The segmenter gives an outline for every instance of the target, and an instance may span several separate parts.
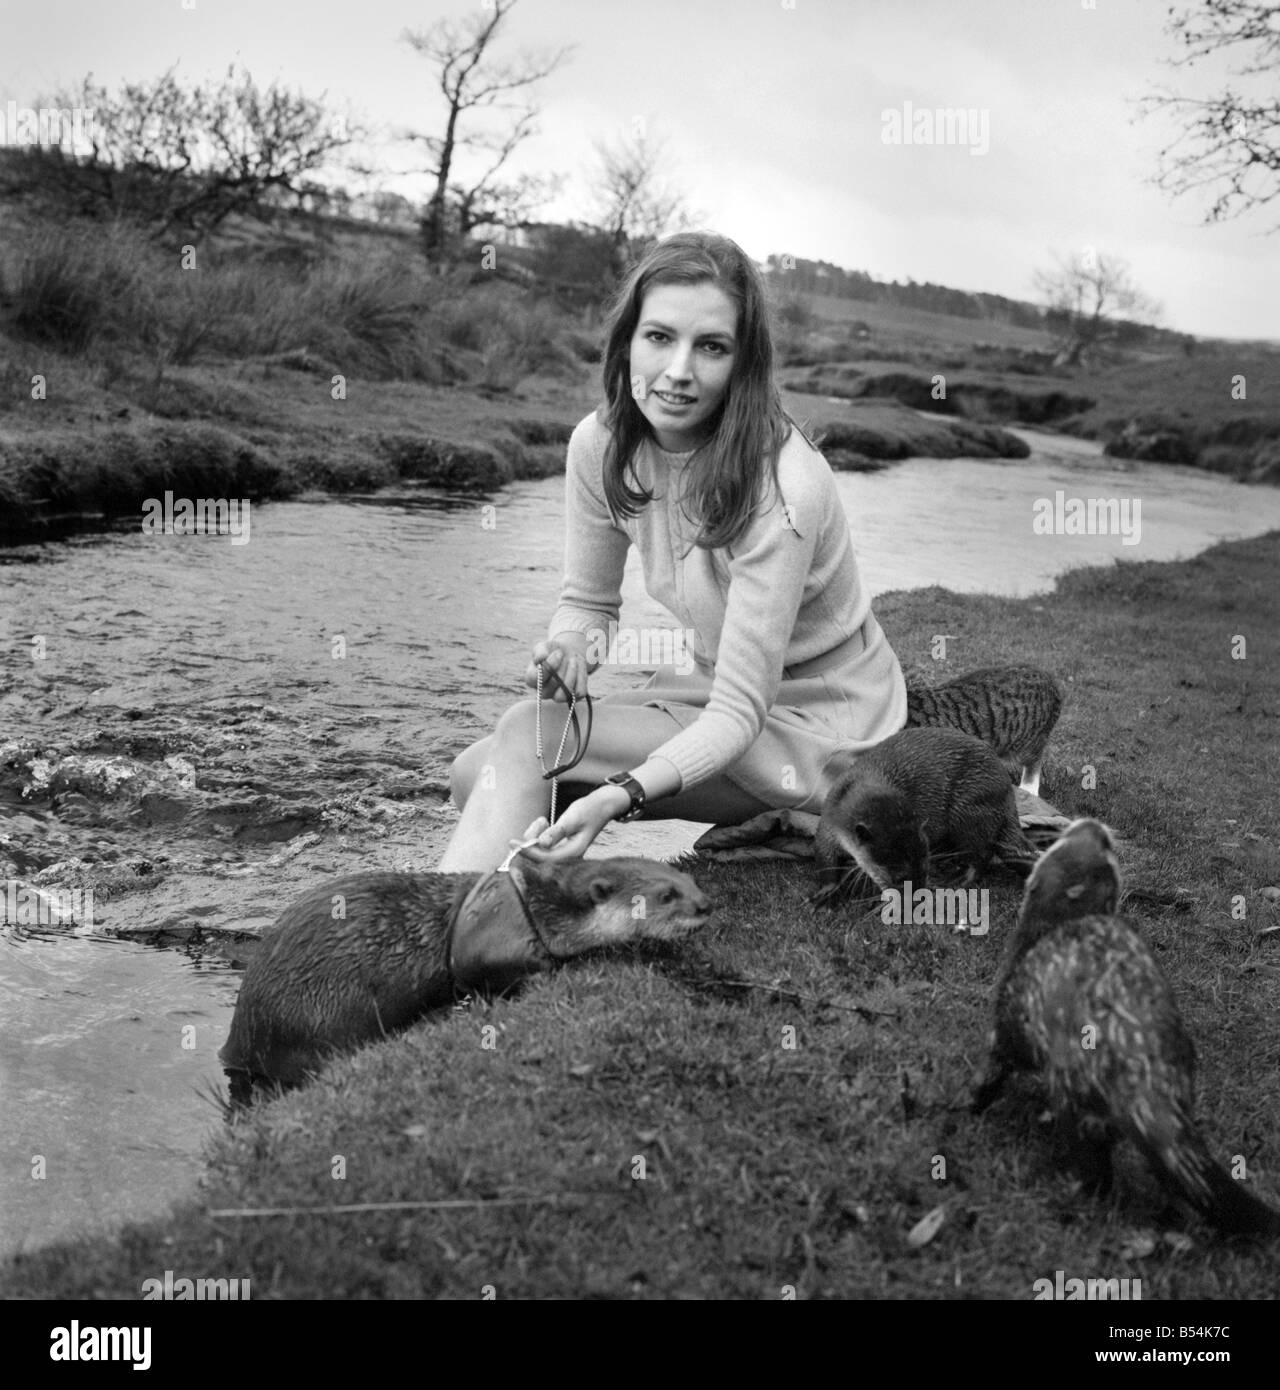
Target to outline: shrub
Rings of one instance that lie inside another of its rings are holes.
[[[83,351],[99,343],[130,339],[149,347],[159,336],[161,308],[155,292],[155,251],[126,228],[72,226],[55,237],[40,232],[25,236],[8,258],[10,265],[5,278],[11,321],[23,336],[66,350]]]
[[[401,249],[379,255],[335,251],[317,243],[304,255],[276,256],[276,243],[213,243],[196,247],[194,261],[158,247],[130,228],[89,225],[61,229],[33,228],[1,253],[7,315],[20,335],[117,364],[130,353],[147,356],[159,391],[165,369],[212,354],[241,359],[297,353],[344,373],[447,384],[471,383],[497,391],[511,390],[532,371],[578,373],[583,342],[567,332],[581,326],[549,301],[511,283],[470,284],[462,275],[440,277]]]

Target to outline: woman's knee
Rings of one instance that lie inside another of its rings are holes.
[[[455,757],[450,769],[450,782],[452,797],[456,806],[461,809],[469,798],[482,768],[490,755],[492,735],[472,744]]]
[[[537,700],[521,700],[510,706],[499,718],[493,734],[472,744],[454,759],[450,772],[451,793],[459,809],[465,805],[486,767],[491,767],[496,780],[502,767],[524,762],[533,758],[538,724]],[[544,709],[542,720],[543,745],[548,758],[554,755],[563,727],[563,705],[554,713]]]
[[[572,731],[564,741],[565,726],[568,719],[568,708],[563,702],[520,700],[509,707],[498,720],[493,737],[495,756],[513,761],[533,758],[540,739],[543,760],[547,767],[551,766],[563,741],[565,758],[574,755],[576,741]],[[586,723],[580,723],[580,737],[587,733]]]
[[[506,709],[498,720],[493,737],[495,744],[501,747],[533,745],[538,720],[537,709],[539,701],[530,699],[518,701]]]

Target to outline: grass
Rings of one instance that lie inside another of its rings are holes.
[[[0,384],[11,383],[7,411],[0,413],[0,537],[33,534],[51,523],[88,517],[139,514],[142,501],[172,487],[177,495],[278,499],[316,488],[337,492],[372,488],[408,477],[451,488],[490,490],[514,478],[544,476],[564,470],[564,446],[573,424],[589,407],[593,394],[584,366],[571,386],[556,378],[526,377],[521,394],[495,397],[478,388],[407,385],[393,378],[349,379],[343,399],[335,400],[326,369],[264,360],[161,367],[121,353],[96,364],[74,354],[0,341]],[[37,371],[47,380],[47,400],[32,400],[26,384]]]
[[[1165,336],[1148,345],[1108,351],[1081,369],[1054,368],[1054,342],[1048,332],[870,303],[810,295],[804,332],[789,325],[784,333],[782,379],[792,390],[846,398],[859,403],[889,397],[911,408],[984,421],[1019,421],[1103,441],[1108,453],[1151,461],[1187,463],[1252,482],[1280,482],[1280,350],[1265,344],[1210,341],[1184,347]],[[936,396],[936,377],[945,378],[945,397]]]
[[[167,252],[127,229],[26,226],[8,219],[0,252],[0,528],[9,537],[37,532],[52,521],[138,512],[144,499],[171,487],[180,494],[272,498],[316,488],[344,491],[414,478],[445,486],[489,490],[517,477],[540,477],[563,467],[563,443],[592,395],[585,359],[591,355],[589,324],[582,315],[565,315],[517,286],[497,280],[473,285],[468,274],[432,275],[403,240],[387,236],[355,248],[245,241]]]
[[[970,351],[979,343],[1001,349],[1043,351],[1050,347],[1048,335],[1041,330],[1017,325],[963,318],[887,303],[815,295],[806,297],[816,315],[842,329],[849,324],[865,326],[870,343],[889,342],[905,348],[933,352],[940,350]]]
[[[311,1086],[253,1111],[214,1140],[202,1200],[112,1238],[58,1244],[0,1266],[0,1295],[12,1298],[136,1297],[143,1281],[171,1268],[190,1277],[251,1278],[254,1298],[477,1297],[487,1284],[501,1297],[777,1297],[789,1285],[802,1297],[1029,1299],[1039,1277],[1141,1277],[1144,1298],[1273,1298],[1274,1252],[1215,1241],[1195,1227],[1182,1242],[1160,1238],[1160,1200],[1135,1167],[1110,1203],[1091,1200],[1055,1168],[1032,1101],[1014,1095],[977,1120],[963,1109],[969,1077],[984,1057],[991,978],[1019,899],[1015,881],[991,878],[991,935],[980,939],[810,909],[808,870],[789,864],[694,863],[693,870],[718,907],[710,928],[681,947],[585,960],[531,982],[520,998],[456,1010],[335,1063]],[[1254,938],[1277,914],[1258,891],[1280,880],[1275,834],[1280,780],[1280,677],[1274,597],[1280,533],[1172,564],[1134,563],[1069,574],[1051,595],[1022,600],[961,596],[939,589],[884,595],[876,609],[907,670],[937,679],[983,663],[1031,661],[1057,672],[1069,695],[1045,765],[1045,792],[1067,812],[1100,815],[1122,835],[1129,878],[1190,892],[1193,912],[1137,906],[1132,913],[1171,978],[1199,1055],[1199,1114],[1216,1156],[1245,1155],[1253,1189],[1280,1204],[1280,1114],[1271,1102],[1280,1029],[1280,937]],[[458,1208],[325,1212],[335,1205],[462,1201]],[[907,1233],[939,1206],[946,1214],[934,1239],[912,1247]],[[954,633],[946,668],[929,661],[933,633]],[[216,1213],[299,1206],[316,1213],[252,1217]],[[1236,635],[1247,636],[1246,660],[1231,658]]]
[[[47,226],[10,227],[0,266],[10,331],[16,339],[101,360],[119,352],[140,355],[161,368],[207,361],[258,359],[283,354],[304,355],[331,373],[441,384],[467,382],[504,390],[537,367],[574,366],[574,352],[558,339],[567,323],[544,303],[497,279],[474,285],[470,273],[431,274],[421,257],[395,238],[359,248],[236,240],[165,250],[128,227],[69,226],[51,237]]]
[[[513,284],[428,276],[401,244],[277,263],[252,246],[206,251],[192,269],[121,229],[95,238],[72,227],[64,237],[15,234],[0,257],[9,311],[0,324],[0,538],[15,538],[98,517],[139,515],[144,501],[171,489],[177,495],[271,499],[317,488],[341,493],[411,478],[450,488],[490,491],[510,480],[560,472],[570,429],[599,397],[598,369],[591,362],[599,328],[589,314],[565,312]],[[827,429],[833,464],[854,467],[912,455],[1025,455],[1025,445],[1007,433],[959,420],[926,420],[892,400],[837,407],[812,396],[788,400],[797,416]]]

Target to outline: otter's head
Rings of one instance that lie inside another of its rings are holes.
[[[556,956],[565,957],[631,941],[677,939],[706,924],[713,906],[690,876],[657,861],[634,857],[606,859],[549,859],[539,852],[525,849],[512,864],[525,884],[532,913]]]
[[[1037,862],[1026,884],[1015,937],[1019,949],[1025,949],[1059,923],[1086,916],[1114,914],[1121,895],[1121,876],[1113,838],[1108,828],[1096,819],[1084,818],[1072,822]]]
[[[828,819],[832,834],[861,870],[881,889],[895,888],[907,881],[923,887],[927,881],[928,841],[920,823],[904,797],[897,793],[858,793]]]

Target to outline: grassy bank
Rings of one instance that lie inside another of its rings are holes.
[[[406,234],[372,228],[306,236],[237,225],[190,256],[161,248],[125,228],[47,227],[0,208],[0,540],[40,535],[57,522],[140,515],[144,501],[164,495],[265,500],[317,489],[342,493],[412,479],[451,489],[492,490],[506,482],[560,471],[568,432],[599,396],[600,310],[564,308],[501,256],[492,273],[462,264],[446,275],[430,274]],[[1054,371],[1051,339],[1043,331],[898,307],[814,296],[802,307],[782,301],[775,328],[792,413],[824,437],[833,466],[864,470],[906,457],[1023,457],[1027,447],[999,423],[1039,424],[1094,438],[1124,457],[1191,463],[1254,481],[1280,481],[1280,354],[1205,344],[1190,358],[1135,349],[1107,364],[1070,372]]]
[[[333,400],[330,376],[298,363],[223,363],[168,369],[159,383],[142,368],[129,368],[108,381],[81,362],[27,349],[15,376],[35,376],[34,363],[49,384],[49,400],[14,400],[0,420],[0,540],[37,536],[56,523],[141,515],[144,500],[163,496],[280,499],[317,489],[339,494],[413,480],[447,489],[488,492],[516,479],[545,477],[564,471],[565,445],[574,425],[599,399],[598,373],[587,366],[569,378],[525,377],[520,392],[497,395],[479,389],[353,378],[344,382],[345,399]],[[787,407],[820,440],[834,468],[864,469],[911,456],[1025,457],[1028,446],[1009,432],[964,421],[930,421],[892,400],[852,407],[787,392]]]
[[[37,535],[56,522],[140,515],[144,501],[164,495],[265,500],[318,489],[340,493],[413,479],[441,487],[487,491],[513,480],[561,471],[568,434],[599,396],[600,311],[563,308],[528,281],[460,266],[446,276],[430,274],[404,236],[364,229],[359,239],[254,239],[246,225],[187,259],[124,229],[52,228],[6,220],[0,231],[0,539]],[[879,400],[846,407],[810,395],[790,402],[809,427],[841,426],[829,441],[836,467],[869,468],[906,456],[1025,456],[1027,446],[1007,432],[961,420],[923,421],[901,401]]]
[[[1280,483],[1280,351],[1220,342],[1111,351],[1082,368],[1057,369],[1050,336],[1027,329],[827,298],[815,300],[815,313],[806,331],[789,335],[783,378],[793,391],[844,398],[855,404],[887,400],[944,417],[1042,426],[1102,442],[1107,452],[1119,457],[1193,465],[1251,482]]]
[[[0,421],[0,536],[21,539],[62,520],[140,515],[143,502],[170,489],[178,496],[265,499],[291,497],[313,488],[337,493],[374,488],[410,479],[449,489],[489,491],[517,478],[546,476],[562,469],[571,422],[565,420],[560,395],[549,403],[542,392],[521,400],[496,401],[472,390],[350,379],[343,401],[331,398],[329,377],[278,365],[223,365],[170,369],[163,384],[169,401],[147,405],[154,388],[146,380],[103,387],[77,363],[43,361],[53,392],[67,390],[71,401],[24,402]]]
[[[139,514],[144,500],[172,489],[177,495],[267,499],[315,488],[345,492],[413,478],[448,488],[492,489],[516,477],[542,476],[563,466],[563,446],[572,423],[563,413],[564,390],[578,388],[593,350],[580,331],[550,306],[499,282],[474,284],[465,273],[431,276],[411,246],[388,234],[352,245],[228,237],[187,257],[161,248],[125,228],[50,228],[8,221],[0,257],[0,525],[14,538],[64,518]]]
[[[1028,1298],[1038,1277],[1141,1278],[1144,1298],[1274,1297],[1273,1251],[1161,1235],[1160,1201],[1135,1167],[1122,1175],[1119,1199],[1093,1202],[1055,1168],[1032,1102],[1006,1098],[979,1120],[962,1109],[969,1077],[984,1055],[990,982],[1019,898],[1016,882],[993,876],[989,937],[812,911],[803,866],[696,863],[694,871],[718,909],[703,938],[669,951],[584,961],[533,982],[519,999],[456,1011],[333,1065],[315,1085],[260,1109],[216,1137],[201,1201],[113,1238],[55,1245],[0,1267],[0,1294],[11,1298],[130,1297],[168,1268],[188,1277],[251,1278],[253,1298],[474,1297],[488,1284],[502,1297],[777,1297],[789,1285],[803,1297]],[[1280,1204],[1280,1116],[1274,1102],[1274,1058],[1280,1045],[1280,936],[1255,936],[1280,918],[1259,890],[1278,883],[1280,663],[1274,592],[1280,533],[1179,562],[1076,571],[1050,595],[1021,601],[955,595],[938,589],[882,597],[877,610],[906,667],[934,679],[987,662],[1034,661],[1058,673],[1069,695],[1046,762],[1045,792],[1067,812],[1100,815],[1124,837],[1130,878],[1192,895],[1190,913],[1135,903],[1130,910],[1170,975],[1199,1055],[1199,1113],[1216,1156],[1244,1155],[1252,1187]],[[470,1203],[454,1208],[251,1216],[217,1212],[425,1201]],[[907,1233],[939,1206],[946,1214],[932,1240],[913,1247]],[[935,633],[954,634],[945,668],[928,659]],[[1237,634],[1247,637],[1247,659],[1231,659]]]

